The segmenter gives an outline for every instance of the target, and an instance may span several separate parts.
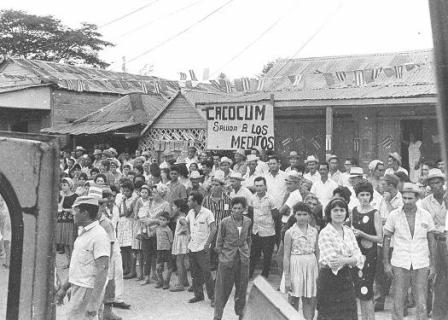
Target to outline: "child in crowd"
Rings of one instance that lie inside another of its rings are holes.
[[[156,230],[157,246],[157,270],[158,282],[155,288],[169,289],[169,284],[171,276],[172,270],[170,265],[171,259],[171,248],[173,241],[173,234],[171,230],[168,226],[170,219],[170,214],[167,212],[163,212],[159,218],[159,225]],[[163,275],[164,270],[167,270],[167,274],[165,278]]]
[[[177,292],[184,291],[185,287],[189,286],[187,275],[187,271],[185,258],[187,253],[187,248],[189,239],[187,223],[185,218],[189,210],[187,202],[183,199],[178,199],[173,202],[173,214],[176,220],[176,224],[172,249],[172,253],[175,257],[176,261],[178,276],[178,282],[174,288],[169,290],[173,292]]]
[[[148,217],[149,217],[149,213],[151,201],[150,196],[150,187],[146,185],[143,185],[140,190],[140,197],[137,201],[136,204],[137,220],[139,229],[136,237],[142,241],[142,248],[139,261],[139,270],[140,268],[139,276],[139,280],[144,280],[144,283],[149,283],[149,271],[151,266],[144,266],[150,261],[146,261],[147,259],[143,258],[146,256],[143,250],[143,241],[149,239],[148,235],[147,226],[141,221]]]

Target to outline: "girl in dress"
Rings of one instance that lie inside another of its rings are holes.
[[[348,217],[349,212],[347,203],[341,198],[333,198],[328,204],[325,209],[325,213],[328,223],[320,232],[318,241],[320,270],[318,278],[317,299],[318,320],[358,320],[355,292],[352,275],[350,269],[354,267],[363,268],[364,258],[358,246],[355,235],[351,229],[343,224]]]
[[[147,228],[142,221],[149,216],[150,204],[151,204],[150,195],[151,191],[149,186],[143,185],[140,191],[140,196],[136,203],[136,222],[138,225],[139,230],[138,231],[137,238],[139,238],[141,242],[141,249],[139,263],[140,273],[139,280],[143,280],[140,285],[144,285],[149,283],[149,275],[151,266],[150,263],[151,262],[144,250],[149,247],[143,243],[146,241],[150,241]]]
[[[293,208],[294,215],[296,222],[291,228],[286,231],[284,241],[284,255],[283,268],[285,279],[285,291],[289,294],[291,303],[298,311],[299,305],[299,300],[302,299],[303,313],[305,320],[314,320],[317,287],[318,265],[317,259],[318,253],[317,243],[318,233],[317,229],[313,227],[309,224],[309,220],[312,213],[310,207],[302,202],[298,202]]]
[[[382,242],[382,222],[378,210],[372,207],[371,202],[373,195],[373,185],[367,181],[361,181],[354,186],[355,192],[360,204],[352,210],[351,219],[351,226],[357,239],[358,245],[362,253],[366,258],[363,269],[353,268],[352,271],[355,285],[356,295],[360,301],[362,320],[371,320],[375,319],[374,306],[373,300],[374,296],[373,285],[377,261],[377,243]]]
[[[172,249],[172,253],[175,257],[176,261],[178,276],[178,282],[176,286],[169,291],[176,292],[184,291],[185,287],[189,286],[187,275],[187,270],[186,266],[185,259],[187,252],[187,248],[189,239],[187,222],[185,218],[188,213],[189,209],[187,202],[183,199],[178,199],[173,201],[173,212],[176,217],[176,224],[173,243]]]
[[[75,230],[74,226],[72,205],[78,196],[76,193],[73,193],[74,183],[72,179],[68,178],[63,178],[61,181],[61,189],[59,198],[57,219],[56,232],[56,243],[62,245],[67,258],[67,264],[62,267],[66,268],[69,266],[75,237]]]

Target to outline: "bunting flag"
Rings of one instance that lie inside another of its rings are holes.
[[[327,84],[328,87],[333,86],[335,83],[334,78],[332,73],[324,73],[323,75]]]
[[[249,78],[242,78],[243,91],[250,91],[250,82]]]
[[[225,84],[226,93],[231,93],[232,91],[232,87],[230,81],[227,81],[226,79]]]
[[[387,149],[390,149],[391,148],[393,143],[393,139],[391,135],[390,135],[386,137],[381,141],[380,145],[384,148]]]
[[[242,79],[236,79],[234,80],[234,84],[236,91],[238,91],[239,92],[244,91],[243,84],[243,83]]]
[[[362,70],[356,70],[355,72],[354,70],[355,82],[356,86],[361,86],[365,85],[365,82],[363,72]]]
[[[416,67],[417,65],[413,63],[406,63],[404,64],[406,71],[410,71]]]
[[[288,76],[288,78],[293,86],[298,86],[301,80],[302,80],[302,76],[304,75],[300,74],[298,75],[294,75]]]
[[[373,78],[374,80],[378,78],[379,77],[381,72],[384,69],[381,67],[376,67],[378,68],[374,68],[373,71]]]
[[[265,78],[260,78],[262,79],[259,79],[258,83],[257,88],[256,90],[258,91],[262,91],[264,87]]]
[[[84,84],[83,80],[75,80],[76,84],[76,91],[80,92],[84,91]]]
[[[219,81],[219,83],[221,90],[222,90],[226,92],[227,92],[226,89],[226,80],[222,79],[217,80]]]
[[[403,76],[403,66],[399,65],[401,66],[394,66],[394,70],[396,78],[401,79]]]
[[[347,77],[346,72],[342,71],[343,72],[337,72],[335,73],[336,75],[336,79],[337,77],[338,81],[343,82],[345,82],[346,78]]]
[[[386,67],[384,68],[383,69],[383,70],[387,77],[389,78],[395,75],[395,72],[393,68],[391,67]]]
[[[190,77],[192,81],[198,81],[198,80],[195,74],[194,70],[190,69],[189,71]]]
[[[281,141],[281,142],[284,147],[285,147],[291,143],[292,141],[293,143],[293,139],[291,138],[287,138]]]
[[[185,82],[185,86],[188,88],[193,88],[193,85],[192,80],[188,80]]]
[[[209,80],[209,81],[213,87],[215,87],[217,89],[222,91],[222,88],[218,82],[219,81],[213,80]]]
[[[252,78],[254,79],[250,79],[250,89],[251,91],[255,91],[258,86],[258,81],[259,83],[258,79]]]
[[[210,73],[210,69],[208,68],[204,68],[203,73],[202,80],[204,81],[208,81],[209,79]]]
[[[154,90],[156,94],[160,94],[161,92],[160,85],[158,81],[154,81],[153,86],[154,84]]]
[[[183,81],[187,80],[187,76],[186,73],[182,72],[178,73],[180,74],[180,80]]]
[[[374,81],[373,73],[373,69],[364,69],[363,72],[363,77],[366,84],[370,83]]]

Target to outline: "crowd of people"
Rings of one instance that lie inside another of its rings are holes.
[[[58,288],[57,297],[60,302],[70,287],[71,293],[69,319],[83,319],[101,312],[105,319],[121,319],[112,312],[112,307],[127,308],[131,307],[123,299],[123,279],[138,278],[143,286],[152,283],[158,288],[175,292],[187,290],[193,293],[189,304],[205,300],[204,288],[214,310],[214,319],[221,319],[231,292],[235,286],[235,313],[241,318],[244,311],[248,283],[261,263],[261,275],[267,279],[274,266],[282,272],[281,291],[287,294],[289,302],[298,310],[301,300],[304,319],[313,320],[317,309],[317,320],[341,320],[358,319],[358,300],[363,320],[375,319],[375,311],[384,310],[385,299],[394,281],[392,319],[403,319],[408,307],[416,305],[416,319],[426,319],[430,313],[435,320],[448,319],[448,259],[446,239],[446,184],[443,161],[419,163],[419,173],[411,181],[398,153],[390,153],[387,161],[373,160],[368,164],[368,173],[353,158],[343,159],[344,170],[340,171],[340,158],[333,154],[323,161],[310,154],[303,162],[294,150],[288,155],[289,163],[283,166],[278,155],[258,149],[234,151],[233,158],[207,152],[199,153],[191,146],[186,157],[177,157],[172,153],[164,153],[160,161],[149,152],[119,153],[113,148],[87,151],[79,145],[73,152],[65,149],[61,157],[61,189],[57,217],[56,240],[60,253],[65,253],[69,276],[68,281]]]

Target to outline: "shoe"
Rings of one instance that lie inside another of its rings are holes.
[[[187,291],[190,292],[194,292],[194,290],[193,286],[190,286]]]
[[[114,302],[113,305],[114,308],[126,309],[130,309],[131,305],[124,302]]]
[[[134,273],[132,274],[128,274],[123,276],[123,279],[131,279],[136,277],[136,274]]]
[[[170,289],[170,292],[180,292],[185,291],[184,287],[178,286],[175,287]]]
[[[122,320],[122,318],[113,313],[112,309],[112,305],[108,304],[106,304],[104,305],[103,318],[101,319],[106,320]]]
[[[194,303],[199,302],[204,300],[204,297],[195,297],[191,299],[187,302],[190,303]]]
[[[154,274],[151,276],[151,280],[156,281],[158,281],[158,278],[156,274]]]
[[[158,282],[155,287],[156,288],[162,288],[163,287],[163,283],[159,282]]]
[[[142,286],[147,285],[151,283],[149,279],[145,279],[147,280],[144,280],[139,283],[141,287]]]
[[[213,309],[215,306],[215,301],[213,300],[212,299],[210,304]]]

